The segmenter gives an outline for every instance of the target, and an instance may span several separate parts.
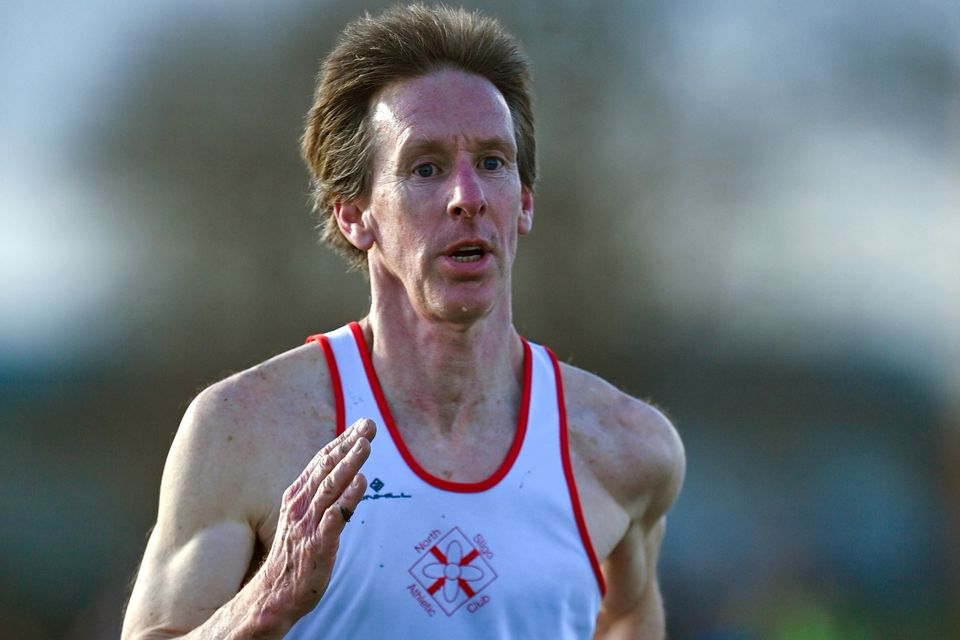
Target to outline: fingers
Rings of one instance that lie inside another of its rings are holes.
[[[317,532],[320,537],[326,544],[338,539],[347,523],[349,517],[357,508],[367,487],[367,483],[363,474],[358,474],[344,491],[338,500],[327,508],[323,514]]]
[[[361,499],[367,483],[359,471],[361,466],[370,455],[370,443],[364,438],[360,438],[346,456],[342,458],[330,472],[325,474],[312,498],[304,519],[304,527],[328,525],[325,529],[329,530],[330,513],[335,514],[342,522],[347,518],[341,514],[340,507],[345,508],[351,513],[355,510]],[[309,482],[305,486],[304,493],[313,483]],[[331,529],[339,533],[342,527]]]
[[[318,454],[326,455],[339,450],[344,456],[350,449],[359,437],[364,437],[368,440],[373,440],[376,433],[376,426],[373,420],[366,418],[361,418],[354,423],[339,436],[322,448]]]
[[[328,473],[350,450],[359,438],[363,437],[370,441],[375,437],[377,429],[375,424],[371,419],[361,418],[354,423],[339,436],[320,449],[307,465],[296,480],[286,490],[284,497],[287,502],[296,502],[306,484],[315,479],[312,486],[306,488],[306,492],[311,495],[316,492],[316,486],[322,478],[316,479],[315,472],[318,468],[322,468]]]
[[[372,451],[370,441],[376,434],[376,427],[372,420],[363,419],[356,422],[342,434],[321,449],[284,493],[278,526],[263,572],[272,589],[290,591],[292,600],[309,601],[307,610],[313,607],[326,588],[339,545],[339,537],[348,519],[357,508],[367,487],[366,479],[359,470]]]

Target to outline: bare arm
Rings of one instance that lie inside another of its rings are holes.
[[[662,640],[665,636],[665,616],[655,570],[657,559],[665,528],[662,517],[651,530],[645,532],[637,523],[632,523],[626,535],[604,564],[604,571],[608,586],[608,593],[604,600],[595,636],[599,640]]]
[[[576,430],[572,436],[585,463],[578,475],[577,481],[593,492],[593,541],[601,545],[604,575],[607,587],[598,618],[595,638],[599,640],[662,640],[665,635],[665,615],[656,572],[659,553],[665,530],[666,514],[679,493],[685,470],[685,459],[681,440],[667,418],[653,407],[626,395],[594,376],[568,368],[564,374],[571,383]]]
[[[602,606],[595,638],[599,640],[663,640],[665,636],[665,615],[656,572],[658,558],[665,531],[666,515],[679,493],[685,471],[685,459],[682,443],[673,427],[665,417],[654,409],[640,403],[643,410],[627,413],[638,422],[637,429],[628,429],[632,436],[629,440],[635,455],[623,478],[621,504],[631,517],[626,533],[604,562],[604,571],[608,588]]]
[[[248,512],[236,497],[244,491],[245,469],[217,444],[219,431],[211,426],[204,411],[191,406],[170,451],[162,483],[158,522],[151,535],[124,620],[123,638],[281,638],[295,621],[314,607],[327,587],[344,523],[340,508],[355,510],[367,485],[359,469],[368,456],[375,428],[372,422],[359,422],[321,450],[284,494],[276,536],[261,568],[242,586],[249,569],[256,534]]]

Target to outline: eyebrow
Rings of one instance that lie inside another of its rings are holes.
[[[447,145],[442,139],[428,138],[415,139],[402,145],[397,156],[402,160],[427,153],[435,153],[445,151]],[[512,158],[516,155],[516,146],[514,140],[500,137],[493,137],[468,140],[468,147],[472,150],[492,150],[499,151]]]

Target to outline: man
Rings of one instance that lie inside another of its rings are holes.
[[[356,21],[325,62],[303,143],[327,240],[370,274],[371,306],[368,316],[210,387],[191,404],[173,443],[164,473],[158,515],[126,614],[123,637],[411,638],[662,638],[664,618],[655,569],[667,511],[679,491],[684,465],[682,447],[672,426],[659,412],[584,371],[556,362],[549,350],[521,339],[511,321],[511,271],[519,237],[532,230],[535,165],[528,67],[514,40],[493,20],[461,11],[413,6]]]

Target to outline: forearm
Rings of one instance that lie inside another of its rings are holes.
[[[128,615],[123,635],[123,640],[157,640],[181,637],[185,640],[221,640],[246,639],[270,640],[283,638],[298,618],[264,585],[264,581],[256,576],[229,601],[225,603],[202,623],[189,631],[173,627],[160,618],[141,620],[141,624],[137,625],[138,612]],[[148,611],[147,616],[155,617],[154,611]]]
[[[659,621],[648,618],[638,619],[631,618],[623,618],[606,625],[602,628],[598,627],[593,640],[662,640],[666,637],[662,617]]]
[[[608,622],[602,626],[599,625],[594,636],[594,640],[665,640],[665,626],[662,616],[645,616],[633,615],[619,618]]]
[[[328,586],[343,528],[362,498],[367,482],[358,470],[369,455],[375,424],[363,419],[318,452],[293,484],[283,493],[277,530],[260,570],[237,592],[230,597],[249,565],[253,533],[246,524],[195,528],[194,535],[174,545],[164,540],[165,528],[157,528],[151,538],[124,623],[124,640],[179,637],[193,639],[282,638],[297,621],[315,607]],[[207,607],[196,606],[206,599]]]
[[[655,582],[645,595],[642,601],[635,606],[627,610],[615,613],[607,610],[602,611],[599,618],[594,640],[662,640],[666,637],[664,608],[658,586]]]

